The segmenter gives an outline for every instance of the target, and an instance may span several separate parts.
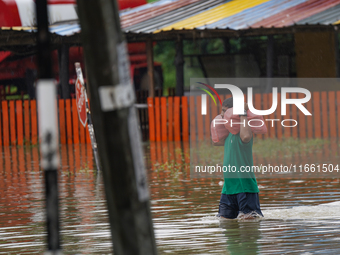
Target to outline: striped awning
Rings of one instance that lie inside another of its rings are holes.
[[[200,0],[184,1],[180,0],[176,1],[161,0],[153,4],[148,4],[144,6],[143,10],[130,10],[129,15],[129,19],[123,12],[121,16],[122,26],[125,32],[144,33],[158,33],[162,31],[178,30],[207,29],[231,29],[235,30],[261,28],[259,27],[270,28],[275,27],[277,28],[291,26],[298,24],[302,25],[307,24],[311,25],[316,24],[330,25],[340,23],[340,0],[244,0],[218,1]],[[142,18],[137,22],[133,22],[140,14]],[[178,4],[183,2],[183,7]]]
[[[282,29],[297,26],[312,26],[316,27],[329,26],[337,26],[340,22],[340,0],[231,0],[227,1],[223,0],[161,0],[155,2],[120,12],[121,26],[124,32],[129,36],[152,35],[153,36],[172,33],[181,33],[184,31],[222,31],[240,32],[253,30],[260,31],[259,34],[266,29]],[[80,40],[78,35],[81,29],[77,21],[64,24],[57,24],[50,26],[50,30],[55,36],[68,37],[76,36],[77,40]],[[17,31],[26,32],[34,32],[36,29],[24,27],[0,28],[0,45],[1,43],[1,36],[7,36],[6,32],[11,31],[17,36]]]

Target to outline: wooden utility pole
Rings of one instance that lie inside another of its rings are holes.
[[[69,46],[63,43],[58,51],[59,60],[58,58],[59,64],[59,78],[61,93],[61,97],[62,99],[66,99],[70,98],[69,83]]]
[[[82,30],[81,35],[83,43],[87,68],[87,76],[93,123],[102,170],[114,250],[115,255],[127,254],[136,255],[142,254],[151,255],[157,254],[151,215],[148,188],[147,184],[139,130],[134,106],[135,96],[131,80],[126,44],[121,31],[117,2],[112,0],[92,1],[84,1],[78,0],[78,12]]]
[[[176,96],[183,96],[184,94],[184,65],[183,46],[183,40],[180,36],[176,42],[176,55],[175,59],[176,73]]]
[[[46,206],[47,236],[48,250],[48,254],[59,254],[60,250],[59,223],[58,181],[59,154],[58,156],[59,147],[58,134],[56,85],[52,77],[52,68],[50,46],[50,39],[48,27],[47,0],[36,0],[36,6],[37,28],[38,28],[37,37],[37,43],[38,75],[39,79],[37,85],[38,112],[39,114],[39,133],[40,143],[41,165],[44,170],[45,184]]]
[[[273,80],[272,82],[273,74],[274,56],[274,39],[273,35],[269,35],[267,41],[267,57],[266,55],[267,63],[266,69],[267,71],[267,79],[265,93],[269,93],[272,92],[272,86]]]
[[[149,81],[149,87],[148,92],[149,90],[149,94],[148,96],[153,98],[155,95],[155,87],[154,74],[154,70],[153,51],[153,47],[152,40],[150,37],[146,42],[147,61],[147,70]]]

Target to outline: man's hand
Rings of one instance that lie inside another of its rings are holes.
[[[214,146],[224,146],[225,145],[225,141],[227,137],[227,136],[223,137],[222,137],[219,142],[216,142],[212,141]]]
[[[222,114],[220,114],[223,119],[224,117],[224,115],[228,108],[229,107],[223,106],[222,105],[221,113]]]
[[[224,146],[225,142],[225,140],[217,142],[213,142],[213,145],[216,146]]]
[[[244,110],[247,111],[249,110],[248,105],[245,101],[244,106]]]

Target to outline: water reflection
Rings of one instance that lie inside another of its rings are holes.
[[[190,150],[189,143],[171,142],[153,142],[145,145],[145,154],[147,165],[153,217],[157,244],[160,254],[253,254],[311,253],[321,251],[331,254],[340,254],[340,231],[336,227],[340,222],[340,181],[334,174],[316,178],[266,178],[258,179],[260,191],[260,200],[265,218],[258,222],[241,222],[235,221],[221,222],[214,216],[218,209],[218,204],[223,183],[221,179],[209,179],[205,178],[191,179],[188,165],[190,161]],[[90,145],[63,145],[60,150],[61,166],[59,179],[60,183],[62,244],[65,254],[112,254],[112,249],[102,179],[96,172]],[[44,209],[42,173],[39,167],[39,152],[37,147],[0,147],[0,241],[0,254],[41,254],[45,249]],[[257,162],[277,162],[283,159],[289,162],[302,162],[311,160],[322,162],[338,162],[338,145],[331,142],[312,150],[289,154],[279,150],[275,156],[261,157],[256,155]]]
[[[239,255],[258,254],[260,250],[259,248],[259,244],[258,240],[262,238],[260,229],[261,227],[259,221],[249,221],[241,222],[233,220],[220,220],[220,228],[224,229],[224,235],[225,233],[228,254],[234,255]]]
[[[38,147],[25,148],[21,147],[0,147],[2,157],[0,157],[1,172],[0,187],[0,213],[1,217],[0,224],[0,251],[19,253],[41,253],[44,249],[45,234],[44,229],[44,203],[42,173],[39,167],[39,154]],[[86,145],[63,145],[60,150],[61,166],[59,178],[60,186],[62,233],[62,241],[67,251],[76,251],[80,250],[84,253],[92,254],[93,250],[104,251],[110,251],[111,245],[107,221],[106,207],[102,190],[103,186],[98,180],[93,161],[91,147]],[[103,227],[97,229],[102,223]]]

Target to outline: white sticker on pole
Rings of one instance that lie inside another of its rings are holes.
[[[58,128],[57,113],[56,86],[53,79],[40,79],[37,84],[38,113],[39,119],[39,134],[40,142],[41,164],[42,168],[46,170],[53,170],[58,169],[59,165],[59,155]]]
[[[117,45],[117,57],[118,67],[119,83],[122,84],[131,84],[131,79],[130,66],[127,48],[126,42],[124,41],[121,42],[121,43]]]
[[[149,193],[148,188],[145,168],[142,147],[141,142],[140,131],[138,128],[136,109],[131,106],[128,118],[128,128],[133,159],[134,168],[135,172],[136,183],[139,201],[142,202],[149,200]]]

